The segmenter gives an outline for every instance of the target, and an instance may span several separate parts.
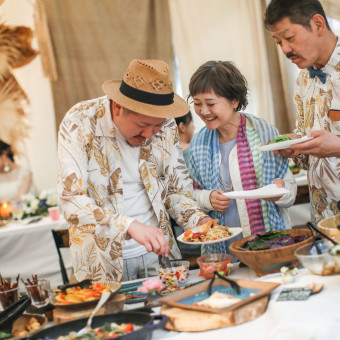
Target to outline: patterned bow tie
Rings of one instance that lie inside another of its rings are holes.
[[[317,69],[312,66],[312,67],[307,68],[307,69],[309,72],[311,78],[315,78],[316,75],[324,85],[325,84],[327,75],[324,71]]]

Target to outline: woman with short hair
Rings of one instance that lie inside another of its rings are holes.
[[[202,119],[206,126],[201,129],[194,137],[190,144],[189,171],[193,178],[204,190],[198,190],[194,192],[194,198],[201,204],[203,209],[210,210],[210,216],[219,219],[219,224],[242,228],[244,237],[260,232],[291,228],[287,208],[294,204],[297,187],[293,176],[288,167],[288,160],[272,152],[262,152],[257,148],[279,135],[278,130],[263,119],[241,112],[247,105],[247,82],[245,78],[233,63],[228,61],[208,61],[199,67],[190,79],[189,90],[192,97],[196,114]],[[263,199],[230,199],[223,195],[223,192],[256,189],[275,182],[278,187],[286,187],[290,192],[280,197],[274,197]],[[202,253],[223,253],[228,252],[228,242],[222,242],[202,247]],[[209,201],[200,199],[201,194],[206,196],[208,190],[210,192]]]

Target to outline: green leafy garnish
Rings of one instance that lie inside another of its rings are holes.
[[[289,232],[285,231],[275,231],[273,232],[268,232],[256,234],[253,238],[245,243],[242,247],[237,247],[241,250],[246,250],[251,251],[271,249],[278,248],[296,243],[303,241],[306,237],[302,235],[295,236],[291,236]]]
[[[271,144],[280,142],[288,140],[289,140],[293,139],[287,135],[280,135],[278,136],[277,136],[273,139],[268,142],[267,144]]]

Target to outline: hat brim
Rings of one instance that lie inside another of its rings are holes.
[[[155,105],[143,103],[139,101],[136,101],[122,94],[119,89],[121,84],[121,80],[108,80],[103,83],[102,88],[105,94],[112,100],[116,102],[120,105],[132,111],[145,115],[153,117],[162,118],[175,118],[180,117],[188,113],[190,109],[188,105],[185,100],[176,94],[174,94],[174,102],[169,105]]]

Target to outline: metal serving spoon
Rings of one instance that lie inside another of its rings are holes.
[[[86,333],[91,330],[91,328],[92,320],[94,316],[98,311],[105,303],[108,299],[110,297],[111,293],[110,291],[103,293],[97,305],[93,311],[92,312],[87,322],[85,327],[78,331],[77,334],[78,336],[83,334]]]

